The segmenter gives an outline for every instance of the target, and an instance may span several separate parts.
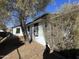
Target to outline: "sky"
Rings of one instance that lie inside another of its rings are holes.
[[[53,0],[46,6],[48,7],[46,7],[44,12],[39,12],[36,17],[38,17],[45,13],[56,13],[60,8],[63,4],[75,3],[74,2],[76,3],[78,1],[79,1],[79,0],[55,0],[53,2]],[[26,22],[27,23],[32,22],[33,21],[30,17]]]
[[[19,26],[19,13],[16,11],[12,11],[10,17],[6,19],[9,20],[4,22],[7,27],[7,28],[11,28],[12,27],[17,26],[17,23]],[[16,21],[15,22],[15,20],[16,20]]]
[[[55,0],[55,1],[53,1],[48,4],[47,7],[45,8],[45,12],[39,12],[36,17],[38,17],[41,16],[42,14],[44,14],[44,13],[54,13],[57,12],[63,4],[65,4],[65,3],[73,3],[74,2],[74,3],[77,3],[77,1],[79,1],[79,0]],[[11,17],[10,17],[8,22],[5,22],[6,25],[9,28],[12,27],[17,24],[18,21],[18,13],[16,11],[14,11],[11,13]],[[29,23],[29,22],[32,22],[33,21],[32,18],[30,18],[28,17],[28,20],[26,22]],[[14,21],[17,20],[17,22]],[[13,22],[11,23],[11,22]],[[18,23],[18,24],[20,24]],[[12,24],[13,23],[13,24]]]
[[[64,4],[68,4],[67,3],[69,4],[70,3],[74,4],[73,3],[77,4],[75,3],[79,2],[79,0],[57,0],[53,1],[47,6],[45,10],[47,11],[45,12],[51,13],[55,13],[58,9],[59,11],[60,7]]]

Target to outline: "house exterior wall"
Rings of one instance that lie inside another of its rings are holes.
[[[77,16],[73,17],[74,15],[78,15],[79,15],[79,12],[78,13],[78,14],[76,12],[75,14],[73,13],[68,14],[64,15],[63,14],[61,15],[57,14],[60,15],[55,17],[55,18],[52,16],[48,15],[48,17],[46,18],[47,17],[40,18],[43,19],[45,20],[44,22],[45,22],[46,21],[47,18],[47,20],[48,25],[47,23],[47,28],[44,27],[45,23],[44,24],[43,22],[43,20],[41,22],[40,20],[39,18],[40,23],[39,24],[39,36],[38,37],[34,36],[34,25],[33,27],[34,23],[32,23],[32,38],[36,41],[42,44],[42,45],[46,45],[47,42],[50,47],[50,49],[60,51],[58,50],[70,49],[75,48],[76,45],[76,48],[79,48],[79,44],[78,46],[79,40],[78,41],[79,34],[78,36],[79,32],[78,29],[79,25],[78,21],[79,19],[75,19],[77,18]]]
[[[22,30],[20,26],[13,28],[13,34],[17,36],[23,36]],[[20,28],[20,33],[16,33],[16,29],[19,28]]]
[[[37,42],[43,45],[44,47],[46,45],[44,33],[43,28],[43,23],[41,22],[37,22],[29,26],[31,31],[32,31],[32,39]],[[35,31],[34,33],[35,28],[34,30],[34,24],[35,24],[38,23],[38,36],[35,36]],[[29,35],[28,34],[28,36],[29,36]]]
[[[35,35],[35,41],[36,41],[44,46],[46,45],[44,33],[43,28],[43,24],[41,23],[39,23],[38,29],[39,27],[38,32],[38,36],[36,37]]]

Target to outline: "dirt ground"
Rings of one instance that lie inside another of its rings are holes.
[[[43,59],[43,55],[44,47],[41,45],[35,42],[30,43],[32,44],[27,43],[16,49],[12,52],[5,56],[3,59]]]

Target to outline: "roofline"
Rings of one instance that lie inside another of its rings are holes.
[[[35,20],[26,24],[27,25],[32,24],[33,23],[39,19],[40,19],[45,16],[49,14],[50,13],[46,13],[42,15],[43,16],[38,17],[35,19],[33,19]]]
[[[70,13],[75,12],[79,12],[79,8],[77,8],[71,11],[67,12],[66,12],[62,14],[63,13],[59,13],[59,15],[57,15],[51,19],[53,19],[59,17],[61,17]],[[35,19],[34,21],[27,24],[28,25],[32,23],[45,16],[49,14],[50,13],[45,13],[47,14],[44,14],[41,16]]]
[[[18,25],[16,26],[10,28],[13,28],[18,27],[22,25]]]
[[[73,10],[72,11],[66,12],[62,14],[63,13],[58,13],[60,14],[52,18],[53,19],[59,17],[61,17],[70,13],[74,12],[78,12],[79,10],[78,11],[79,8]],[[38,17],[33,21],[29,23],[25,24],[28,25],[34,23],[34,22],[43,17],[49,14],[50,13],[46,13],[42,15],[43,16]],[[17,27],[21,25],[17,25],[16,27]],[[14,28],[15,28],[15,27],[11,27]]]
[[[47,13],[43,14],[43,15],[38,17],[35,19],[33,19],[35,20],[26,24],[27,25],[32,24],[33,23],[39,19],[49,14],[50,13]],[[22,25],[18,25],[13,27],[11,28],[14,28]]]

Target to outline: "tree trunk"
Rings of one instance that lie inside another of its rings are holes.
[[[22,30],[24,38],[24,41],[28,41],[27,31],[25,30],[27,30],[26,27],[26,22],[24,21],[24,17],[23,13],[21,13],[19,19]]]

